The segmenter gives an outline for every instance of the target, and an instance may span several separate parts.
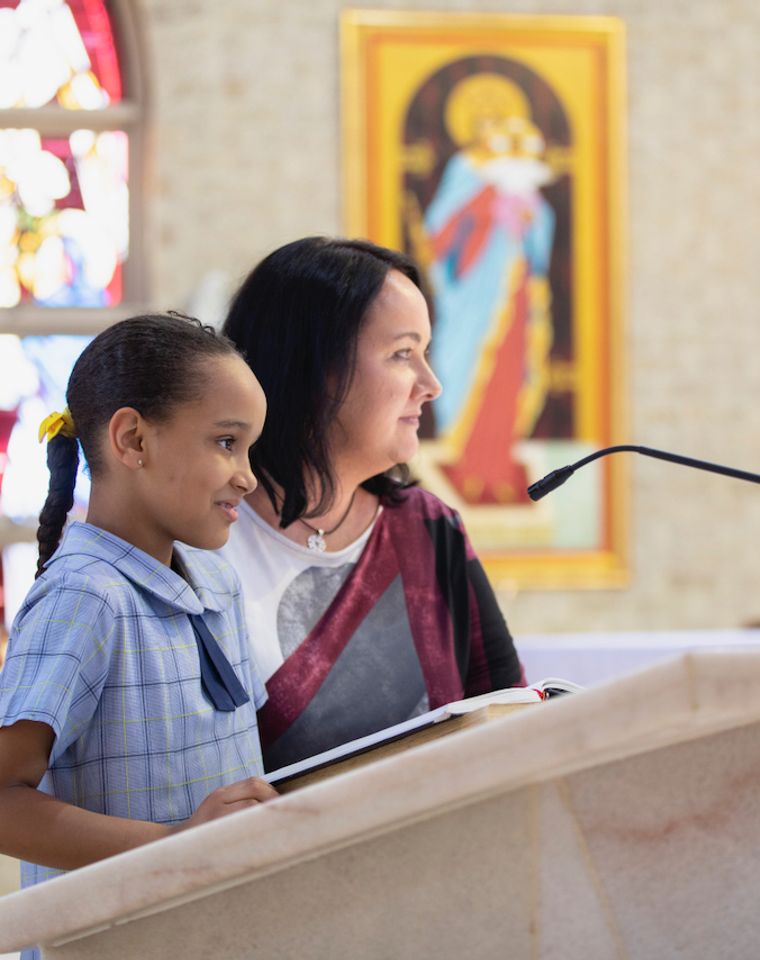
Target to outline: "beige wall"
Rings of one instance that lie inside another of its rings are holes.
[[[468,3],[440,0],[404,3],[405,8],[618,15],[626,22],[628,57],[629,198],[627,324],[630,441],[760,470],[760,317],[760,257],[760,7],[755,0],[613,0],[607,3],[559,0]],[[138,0],[152,94],[152,119],[148,141],[148,214],[143,238],[157,307],[184,305],[200,277],[215,268],[239,278],[261,254],[282,242],[309,233],[341,231],[338,121],[337,0]],[[730,626],[760,618],[760,562],[756,545],[760,531],[760,488],[639,458],[632,463],[632,583],[623,591],[523,593],[501,597],[516,632]]]

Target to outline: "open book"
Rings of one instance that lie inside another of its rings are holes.
[[[288,792],[289,784],[301,786],[319,779],[331,772],[340,772],[454,731],[504,714],[525,704],[538,703],[562,694],[578,692],[583,688],[570,681],[557,678],[547,678],[532,686],[508,688],[449,703],[400,723],[338,746],[266,774],[264,778],[282,792]]]

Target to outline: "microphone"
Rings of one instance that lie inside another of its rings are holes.
[[[619,452],[634,452],[647,456],[755,483],[760,483],[760,474],[753,473],[652,448],[634,445],[618,445],[601,449],[585,457],[573,464],[558,468],[528,487],[527,491],[532,501],[538,501],[564,483],[580,467],[606,455]]]

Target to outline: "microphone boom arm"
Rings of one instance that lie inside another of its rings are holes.
[[[564,483],[580,467],[608,454],[623,452],[635,452],[647,456],[755,483],[760,483],[760,474],[753,473],[660,450],[643,446],[625,444],[604,448],[585,457],[573,464],[557,469],[528,487],[528,493],[532,500],[537,501]]]

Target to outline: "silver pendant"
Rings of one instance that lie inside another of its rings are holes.
[[[307,545],[308,549],[317,552],[324,552],[326,549],[326,543],[321,530],[319,530],[310,535],[307,540]]]

